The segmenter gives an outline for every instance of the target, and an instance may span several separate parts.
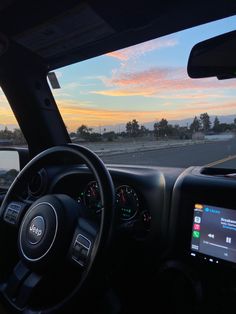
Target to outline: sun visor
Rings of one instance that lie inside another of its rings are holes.
[[[84,47],[99,40],[115,33],[112,27],[108,24],[87,5],[83,4],[64,14],[60,15],[44,24],[40,25],[14,37],[14,40],[21,45],[36,53],[45,59],[54,58],[70,53],[79,48]]]

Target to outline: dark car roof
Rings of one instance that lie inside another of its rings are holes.
[[[44,58],[48,65],[53,69],[96,56],[158,37],[211,21],[236,14],[236,1],[228,0],[203,1],[199,0],[192,1],[180,0],[157,0],[153,1],[147,0],[119,0],[115,1],[109,0],[92,0],[88,1],[70,0],[49,0],[33,1],[5,0],[0,2],[0,32],[9,38],[24,46]]]

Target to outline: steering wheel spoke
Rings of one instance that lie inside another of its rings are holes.
[[[78,219],[78,224],[74,234],[70,252],[70,257],[76,264],[81,266],[82,267],[86,267],[89,263],[90,258],[94,247],[95,245],[99,229],[97,225],[92,221],[88,219],[82,218]]]
[[[33,272],[28,268],[20,261],[15,267],[7,282],[3,285],[2,292],[8,301],[12,304],[14,304],[14,307],[18,309],[23,309],[28,303],[32,295],[34,290],[38,285],[41,280],[42,276]]]
[[[19,201],[10,201],[5,208],[4,212],[3,217],[4,222],[16,227],[19,226],[21,219],[29,206],[30,206],[27,202]]]

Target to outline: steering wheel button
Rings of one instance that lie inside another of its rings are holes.
[[[14,210],[18,210],[16,211],[20,210],[21,206],[18,204],[14,203],[10,203],[9,207]]]
[[[16,224],[18,222],[19,218],[20,215],[24,208],[25,208],[26,204],[19,202],[20,203],[13,202],[9,204],[5,212],[4,216],[4,220],[9,223],[12,224]]]
[[[79,243],[75,243],[75,244],[73,248],[72,255],[72,259],[74,260],[82,266],[84,266],[86,262],[89,253],[89,249],[85,247]]]
[[[76,259],[77,260],[78,259],[80,255],[80,251],[82,247],[78,244],[76,244],[73,249],[72,257]]]
[[[13,224],[15,224],[17,220],[18,214],[18,213],[11,209],[8,209],[5,214],[4,219],[7,222]]]
[[[91,241],[88,238],[81,234],[78,234],[78,237],[77,235],[75,243],[79,243],[82,246],[88,250],[89,250],[91,245]]]
[[[81,247],[80,253],[80,257],[84,260],[86,260],[88,256],[89,250],[83,247],[82,249]]]

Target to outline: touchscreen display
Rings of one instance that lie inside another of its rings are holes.
[[[209,205],[199,204],[195,204],[193,221],[192,232],[192,236],[191,247],[192,251],[193,251],[208,255],[222,259],[232,262],[236,262],[236,210],[228,209]]]

